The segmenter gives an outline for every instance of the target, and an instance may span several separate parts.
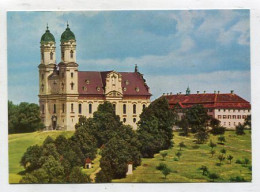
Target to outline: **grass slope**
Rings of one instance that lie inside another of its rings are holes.
[[[53,131],[49,132],[37,132],[29,133],[15,134],[11,134],[8,136],[9,138],[9,183],[18,183],[22,176],[18,173],[24,170],[24,169],[19,163],[24,153],[29,146],[34,145],[36,144],[41,145],[47,136],[51,136],[52,138],[56,138],[57,136],[62,134],[63,135],[68,138],[72,136],[74,132],[68,131],[64,132],[58,131]]]
[[[132,175],[128,175],[126,178],[122,179],[113,180],[113,182],[208,182],[210,181],[207,176],[202,176],[202,171],[197,169],[203,165],[208,167],[210,172],[219,174],[220,178],[214,181],[221,182],[229,182],[230,177],[234,177],[239,176],[244,177],[247,181],[251,181],[252,174],[248,167],[251,165],[251,135],[247,130],[246,135],[241,136],[237,136],[234,131],[226,131],[225,135],[226,141],[225,145],[217,145],[216,149],[216,153],[211,159],[211,154],[209,154],[211,149],[208,145],[208,143],[199,145],[194,143],[194,139],[193,136],[187,137],[181,137],[175,132],[174,140],[175,146],[169,150],[165,150],[168,154],[163,162],[161,155],[157,154],[152,158],[142,159],[142,164],[134,170]],[[234,157],[231,164],[226,159],[221,166],[216,166],[216,163],[219,163],[218,156],[222,147],[227,150],[226,156],[230,154]],[[168,175],[166,180],[161,172],[155,168],[162,162],[167,164],[173,172]],[[182,155],[179,161],[174,161],[175,153],[179,151],[178,145],[182,140],[187,147],[181,150]],[[243,159],[246,158],[250,159],[250,165],[244,166],[234,163],[238,159]],[[218,136],[212,136],[211,134],[210,138],[213,142],[217,143]],[[198,148],[194,146],[200,146]]]

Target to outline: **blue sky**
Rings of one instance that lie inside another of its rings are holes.
[[[214,92],[214,90],[227,93],[233,90],[239,95],[250,101],[250,10],[185,10],[179,11],[98,11],[76,12],[8,12],[7,18],[8,22],[8,98],[16,103],[24,101],[38,103],[38,66],[40,62],[40,38],[45,31],[47,23],[56,40],[57,63],[60,63],[60,37],[65,28],[68,21],[77,41],[77,62],[81,71],[111,70],[120,71],[133,71],[136,63],[139,67],[139,71],[144,74],[154,99],[167,92],[184,92],[189,84],[192,94],[198,91]]]

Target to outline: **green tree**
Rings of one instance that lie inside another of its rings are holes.
[[[178,157],[178,158],[179,160],[182,155],[182,153],[178,151],[178,152],[174,154]]]
[[[222,154],[218,156],[218,158],[220,162],[221,165],[222,161],[226,160],[225,159],[225,156]]]
[[[245,128],[251,129],[251,115],[248,115],[245,120],[244,125]]]
[[[8,109],[9,107],[8,114],[8,121],[9,133],[18,133],[31,132],[43,129],[45,127],[44,126],[41,122],[40,114],[40,110],[38,105],[33,103],[29,103],[23,102],[18,105],[14,105],[10,100],[8,103]]]
[[[26,151],[23,155],[21,159],[20,163],[26,170],[27,171],[31,171],[37,169],[41,167],[41,164],[39,160],[42,154],[42,147],[38,146],[39,145],[36,145],[28,147]]]
[[[44,169],[40,168],[41,169],[34,170],[34,171],[30,173],[26,173],[26,175],[22,177],[22,180],[21,178],[20,183],[27,184],[31,184],[35,183],[40,184],[49,183],[49,179],[48,175]]]
[[[222,150],[220,151],[223,155],[226,154],[226,149],[222,148],[224,149],[220,149]]]
[[[199,131],[194,135],[197,140],[198,145],[199,144],[202,144],[206,142],[209,136],[207,132],[205,131]]]
[[[236,127],[236,134],[239,135],[243,135],[246,133],[244,132],[245,126],[239,123]]]
[[[179,145],[179,149],[181,152],[182,148],[186,147],[187,146],[183,143],[185,142],[180,142]]]
[[[208,176],[213,182],[220,177],[219,176],[219,175],[215,173],[210,173]]]
[[[209,121],[210,120],[210,116],[207,113],[206,109],[201,105],[193,105],[190,109],[189,108],[185,114],[186,119],[187,118],[188,123],[191,127],[192,132],[194,133],[201,132],[205,132]]]
[[[211,150],[210,152],[212,158],[213,156],[216,152],[215,150],[214,150]]]
[[[169,154],[166,152],[161,152],[160,154],[162,157],[164,161],[165,159],[165,157]]]
[[[233,158],[233,156],[232,155],[228,155],[227,158],[230,162],[230,165]]]
[[[167,176],[171,173],[171,169],[170,168],[166,166],[167,167],[164,167],[161,171],[165,178],[165,180]]]
[[[222,135],[218,137],[218,141],[222,143],[220,144],[224,144],[224,142],[226,142],[225,136]]]
[[[151,103],[143,112],[140,116],[140,120],[138,123],[138,127],[137,132],[139,140],[141,144],[141,152],[144,157],[153,157],[153,155],[161,150],[167,149],[173,145],[172,141],[173,135],[172,129],[174,124],[177,122],[177,114],[173,113],[175,112],[169,108],[168,100],[164,97],[160,97]]]
[[[210,139],[209,148],[210,146],[212,151],[217,145],[215,144],[217,143],[215,143],[211,140]]]
[[[209,172],[208,167],[203,165],[203,166],[200,167],[199,170],[202,170],[202,175],[207,175]]]
[[[69,176],[68,182],[71,183],[90,183],[91,181],[90,177],[82,172],[80,167],[73,167],[73,168]]]
[[[181,128],[181,132],[182,131],[180,135],[184,136],[188,136],[189,134],[189,124],[187,118],[183,117],[185,118],[183,118],[179,121],[178,121],[177,125]]]

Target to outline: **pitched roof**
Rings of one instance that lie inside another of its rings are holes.
[[[85,163],[92,163],[91,159],[90,158],[86,158]]]
[[[248,109],[252,107],[251,106],[250,103],[242,98],[235,94],[228,93],[226,94],[205,93],[201,94],[192,94],[186,95],[182,94],[174,95],[167,95],[165,96],[168,100],[171,107],[175,106],[177,104],[182,108],[189,108],[196,104],[201,104],[206,108],[232,108],[230,109],[237,108],[244,108]]]
[[[80,95],[104,95],[105,93],[106,79],[107,74],[113,71],[79,71],[78,74],[78,91]],[[118,72],[122,77],[122,81],[123,95],[126,96],[152,96],[149,92],[149,88],[146,84],[145,81],[140,73],[136,72]],[[126,88],[125,90],[123,89]],[[137,90],[138,87],[138,92]]]

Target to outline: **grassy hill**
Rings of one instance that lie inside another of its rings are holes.
[[[52,138],[56,138],[57,136],[62,134],[66,137],[70,137],[75,132],[68,131],[64,132],[58,131],[53,131],[49,132],[35,132],[31,133],[15,134],[10,134],[8,144],[9,142],[9,183],[18,183],[22,176],[18,173],[24,170],[24,169],[19,163],[24,153],[29,146],[37,144],[41,145],[47,136],[51,136]]]
[[[210,180],[205,176],[203,176],[201,171],[197,169],[203,165],[208,167],[210,172],[218,173],[221,179],[215,180],[221,182],[229,182],[230,177],[243,176],[247,181],[251,181],[252,175],[251,171],[249,170],[249,166],[251,166],[251,135],[248,130],[244,136],[237,136],[234,131],[227,131],[225,134],[226,141],[225,145],[217,145],[216,149],[216,153],[212,158],[210,154],[210,147],[206,144],[198,145],[193,142],[194,140],[193,136],[187,137],[181,137],[175,132],[174,140],[175,144],[173,148],[166,150],[168,154],[164,162],[160,154],[156,154],[154,158],[150,158],[142,159],[142,164],[133,171],[133,175],[130,175],[123,179],[113,180],[113,182],[207,182]],[[73,132],[51,131],[53,132],[39,132],[20,134],[15,134],[9,135],[9,183],[19,183],[21,176],[18,172],[24,171],[23,167],[19,164],[21,157],[28,147],[35,144],[42,144],[44,140],[48,135],[54,138],[61,134],[65,135],[67,137],[72,136]],[[230,165],[226,159],[221,167],[215,164],[219,162],[218,157],[222,148],[226,148],[227,152],[226,156],[230,154],[234,157]],[[161,162],[165,163],[174,171],[164,179],[164,177],[160,171],[155,168]],[[94,161],[93,169],[89,170],[84,170],[85,173],[89,174],[93,180],[95,176],[94,174],[100,170],[99,165],[100,154]],[[179,149],[178,145],[182,140],[187,147],[181,150],[182,155],[179,161],[174,161],[175,154]],[[250,161],[249,165],[236,164],[235,162],[238,158],[242,160],[247,157]],[[210,139],[217,144],[217,136],[211,136]]]
[[[207,176],[203,176],[201,171],[197,169],[203,165],[208,167],[210,172],[219,174],[220,178],[215,181],[222,182],[229,182],[230,177],[234,177],[239,176],[244,177],[247,181],[251,181],[252,173],[249,169],[251,165],[251,135],[247,130],[246,135],[241,136],[237,136],[234,131],[227,131],[225,134],[226,141],[225,145],[217,145],[216,149],[216,153],[212,158],[210,153],[209,155],[210,150],[209,143],[200,145],[194,143],[194,137],[182,137],[175,133],[174,140],[175,146],[169,150],[165,150],[168,154],[164,162],[160,154],[156,154],[154,158],[150,158],[142,159],[142,164],[134,170],[132,175],[129,175],[123,179],[113,180],[113,182],[208,182],[210,181]],[[230,154],[234,157],[231,164],[226,159],[220,167],[215,164],[219,163],[218,156],[224,147],[227,151],[226,156]],[[168,175],[166,180],[160,170],[155,169],[161,162],[166,164],[172,169],[172,173]],[[175,153],[179,151],[178,145],[182,140],[187,147],[181,150],[182,155],[179,161],[175,161],[173,157],[176,157]],[[250,161],[249,165],[236,164],[235,162],[238,158],[242,160],[247,157]],[[211,136],[210,138],[213,142],[217,143],[218,136]]]

